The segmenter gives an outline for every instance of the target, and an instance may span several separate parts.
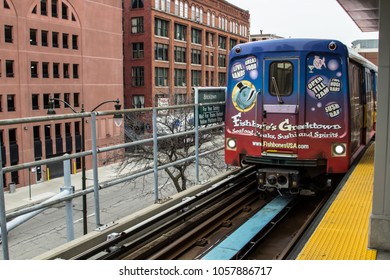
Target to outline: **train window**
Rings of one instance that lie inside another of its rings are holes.
[[[278,61],[270,64],[269,77],[269,93],[274,96],[288,96],[292,94],[293,86],[293,63],[286,61]]]

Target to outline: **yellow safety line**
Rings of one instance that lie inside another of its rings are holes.
[[[369,219],[371,214],[374,171],[374,156],[375,144],[372,144],[367,150],[348,180],[329,209],[317,228],[297,258],[300,260],[375,260],[377,251],[368,249]]]

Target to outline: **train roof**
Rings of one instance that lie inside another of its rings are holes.
[[[244,55],[249,55],[254,53],[263,52],[280,52],[303,51],[330,51],[329,47],[331,43],[335,44],[336,48],[332,51],[337,54],[347,56],[351,59],[359,63],[372,70],[377,71],[377,66],[362,56],[352,49],[348,47],[340,41],[331,39],[310,39],[300,38],[302,39],[292,38],[287,39],[283,38],[281,39],[276,39],[260,41],[255,41],[241,44],[237,45],[232,49],[230,53],[230,57],[237,55],[239,56]]]
[[[240,55],[242,55],[259,52],[280,52],[303,51],[309,51],[313,50],[318,51],[329,51],[329,44],[332,43],[336,44],[337,47],[333,51],[340,54],[347,55],[348,53],[347,47],[344,44],[337,40],[327,39],[300,39],[292,38],[287,39],[276,39],[260,41],[256,41],[240,44],[235,46],[231,51],[231,55],[235,53],[238,54],[236,50],[239,49],[241,50]]]

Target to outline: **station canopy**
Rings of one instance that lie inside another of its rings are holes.
[[[372,32],[379,31],[379,0],[337,0],[337,1],[362,31],[363,32]]]

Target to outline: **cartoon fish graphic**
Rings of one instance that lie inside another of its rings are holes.
[[[250,87],[241,82],[240,81],[237,85],[238,91],[233,98],[234,104],[235,102],[237,106],[244,111],[250,107],[253,104],[256,97],[257,96],[255,88]]]

